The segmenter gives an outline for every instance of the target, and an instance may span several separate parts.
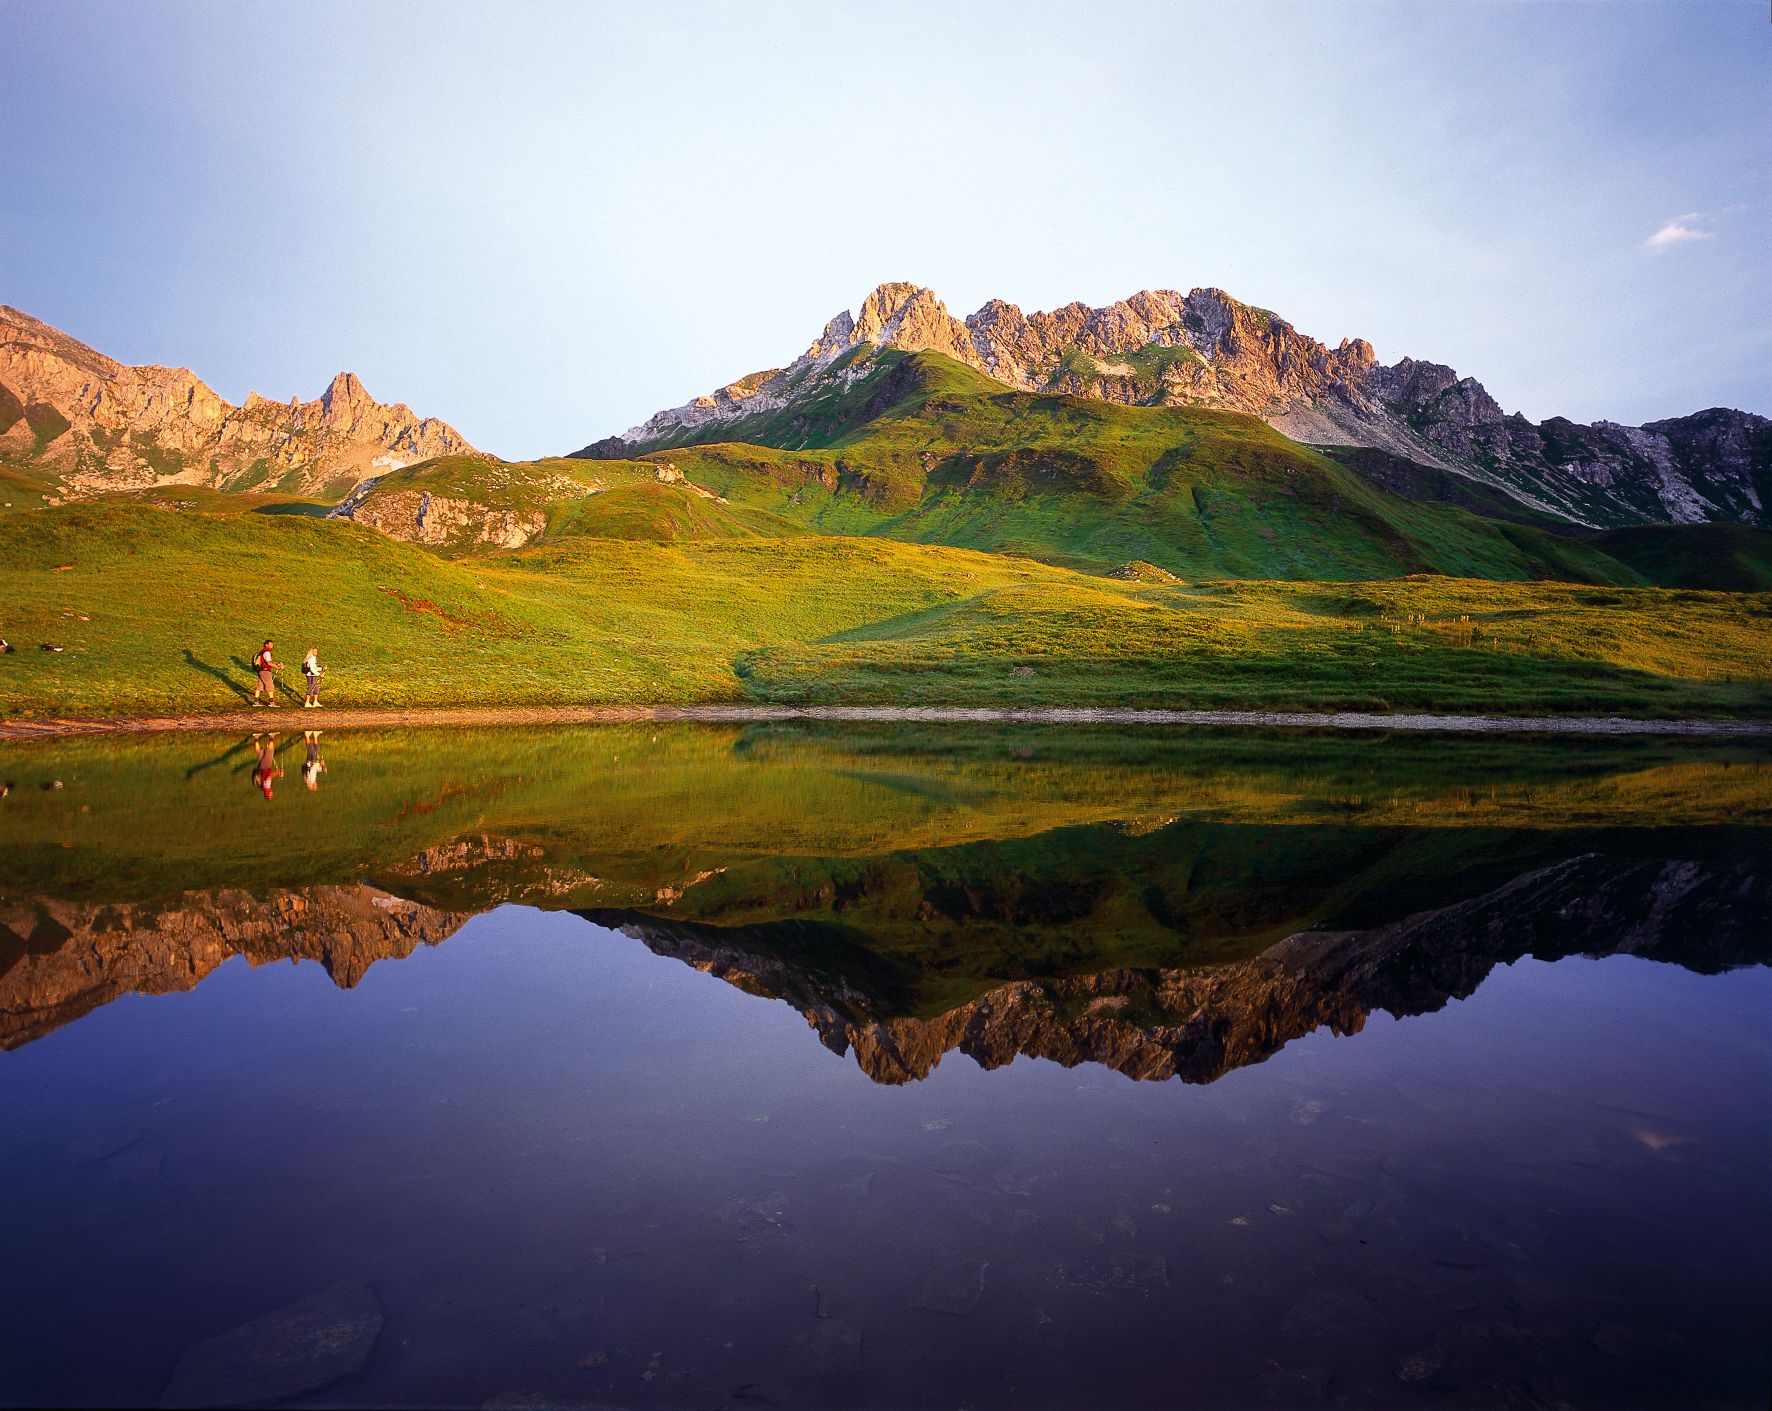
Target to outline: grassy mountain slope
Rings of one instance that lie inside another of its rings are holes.
[[[1772,531],[1728,522],[1673,526],[1639,526],[1608,531],[1588,540],[1590,546],[1629,566],[1649,582],[1663,586],[1727,591],[1772,592]]]
[[[338,507],[335,514],[456,557],[567,536],[666,542],[685,539],[792,536],[808,532],[805,527],[763,510],[731,503],[710,491],[685,483],[679,474],[658,465],[620,461],[589,462],[564,457],[515,464],[460,456],[439,458],[381,476],[359,488]]]
[[[10,464],[0,455],[0,509],[36,509],[58,501],[63,487],[58,477],[34,467]]]
[[[1457,505],[1487,518],[1568,534],[1572,528],[1568,520],[1539,510],[1493,486],[1435,466],[1428,465],[1376,448],[1332,445],[1318,448],[1325,456],[1354,471],[1376,487],[1412,501]]]
[[[1228,710],[1282,702],[1296,708],[1430,709],[1457,700],[1533,712],[1582,713],[1610,701],[1625,709],[1674,710],[1676,699],[1694,699],[1679,682],[1725,649],[1733,665],[1718,671],[1705,691],[1712,701],[1754,711],[1772,705],[1772,641],[1757,641],[1772,625],[1772,598],[1702,595],[1418,578],[1377,585],[1222,584],[1149,587],[1134,599],[1088,588],[1056,593],[1043,583],[1016,585],[807,643],[774,644],[741,654],[736,665],[754,695],[781,702],[830,703],[859,699],[927,704],[991,693],[1005,675],[1014,676],[1017,699],[1055,706],[1080,698],[1126,705],[1162,700]],[[1707,605],[1703,621],[1690,615],[1699,602]]]
[[[1187,408],[1137,407],[1012,391],[940,355],[887,352],[876,357],[866,375],[788,408],[707,429],[721,444],[676,443],[649,454],[717,495],[832,533],[871,535],[1021,554],[1099,571],[1137,560],[1185,577],[1380,578],[1422,572],[1511,580],[1550,578],[1582,582],[1633,582],[1637,576],[1603,555],[1533,524],[1498,522],[1459,504],[1411,502],[1245,415]]]
[[[325,696],[332,705],[732,701],[1772,713],[1772,596],[1643,588],[1645,577],[1685,583],[1721,553],[1670,530],[1586,542],[1487,516],[1448,482],[1403,499],[1372,474],[1291,443],[1252,417],[1011,392],[940,356],[886,353],[815,398],[746,428],[777,443],[677,447],[634,460],[557,459],[517,465],[448,456],[381,476],[334,509],[287,495],[163,489],[5,516],[0,545],[0,634],[24,648],[0,659],[0,711],[120,713],[238,706],[252,647],[271,634],[291,664],[314,641],[334,667]],[[1727,542],[1744,575],[1717,586],[1752,587],[1762,543],[1745,530]]]
[[[9,515],[0,542],[0,633],[22,649],[0,658],[0,708],[6,715],[237,708],[249,678],[245,657],[269,634],[290,664],[314,641],[333,666],[326,697],[332,705],[763,700],[1285,707],[1395,707],[1649,712],[1772,711],[1772,596],[1419,579],[1370,584],[1129,582],[950,547],[812,534],[789,538],[723,537],[662,542],[565,534],[517,552],[451,560],[348,522],[290,514],[212,515],[112,500]]]

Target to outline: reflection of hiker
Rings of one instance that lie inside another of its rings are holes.
[[[275,754],[276,738],[273,734],[254,734],[253,740],[258,752],[258,759],[252,774],[253,785],[261,789],[265,800],[271,800],[273,796],[273,781],[285,773],[277,765]]]
[[[302,663],[302,670],[306,680],[306,697],[303,708],[317,708],[320,704],[318,697],[320,686],[320,679],[324,671],[317,658],[317,648],[310,645]]]
[[[320,730],[308,730],[303,733],[307,749],[306,759],[302,769],[302,777],[307,789],[311,792],[317,792],[319,775],[326,772],[327,767],[320,753]]]
[[[271,707],[275,708],[279,705],[275,698],[275,681],[273,673],[280,668],[273,658],[273,642],[268,638],[253,659],[253,667],[257,674],[257,684],[253,692],[252,703],[255,707],[260,705],[260,694],[264,695]]]

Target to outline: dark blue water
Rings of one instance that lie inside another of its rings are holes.
[[[959,1407],[1393,1406],[1764,1407],[1772,1300],[1772,972],[1760,965],[1708,974],[1624,955],[1502,964],[1466,998],[1401,1021],[1375,1010],[1356,1034],[1317,1030],[1208,1084],[1133,1080],[1105,1066],[1019,1058],[991,1071],[950,1050],[924,1080],[884,1085],[820,1042],[801,1013],[573,915],[506,906],[339,989],[318,964],[225,962],[188,992],[122,997],[1,1057],[0,1391],[9,1403],[154,1403],[187,1349],[339,1281],[364,1281],[386,1318],[360,1373],[297,1404]]]

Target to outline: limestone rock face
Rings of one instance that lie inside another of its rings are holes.
[[[1604,422],[1587,427],[1557,418],[1538,425],[1504,411],[1480,383],[1444,365],[1407,358],[1382,366],[1365,339],[1346,339],[1330,348],[1272,313],[1240,302],[1219,289],[1147,290],[1099,309],[1078,303],[1032,314],[995,299],[964,319],[953,316],[932,290],[908,283],[887,283],[868,294],[857,314],[839,313],[799,358],[784,368],[758,372],[578,453],[607,459],[690,441],[742,438],[741,422],[867,376],[882,349],[943,354],[1015,389],[1145,405],[1194,405],[1255,415],[1302,443],[1371,447],[1496,486],[1532,508],[1588,525],[1721,520],[1772,525],[1772,420],[1741,411],[1715,409],[1634,429]]]
[[[546,515],[540,511],[487,507],[476,502],[413,489],[400,489],[354,502],[350,498],[333,512],[333,517],[348,518],[399,539],[434,547],[478,545],[502,548],[520,548],[547,527]]]
[[[530,466],[514,466],[488,460],[465,482],[436,481],[431,471],[460,469],[452,460],[405,475],[392,473],[365,480],[327,513],[329,518],[351,520],[397,539],[455,553],[520,548],[545,532],[549,524],[545,505],[602,493],[604,481],[596,475],[569,476]]]
[[[378,403],[353,373],[340,372],[317,400],[278,402],[253,394],[236,408],[185,369],[122,365],[40,321],[10,307],[0,306],[0,458],[52,477],[71,495],[172,484],[206,485],[230,491],[260,488],[319,495],[341,494],[364,478],[442,454],[478,454],[457,431],[436,418],[421,418],[404,405]]]

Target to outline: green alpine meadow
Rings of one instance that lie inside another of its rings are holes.
[[[1738,523],[1583,529],[1442,470],[1402,494],[1354,457],[1299,444],[1247,413],[1012,390],[939,353],[889,350],[852,358],[801,400],[662,445],[512,464],[462,450],[368,477],[340,500],[271,489],[198,483],[196,475],[130,489],[71,489],[37,441],[13,455],[7,474],[59,503],[15,503],[4,520],[3,705],[10,716],[200,713],[237,708],[250,691],[249,655],[264,636],[279,636],[289,657],[324,642],[329,707],[744,703],[1757,716],[1772,710],[1772,531]]]

